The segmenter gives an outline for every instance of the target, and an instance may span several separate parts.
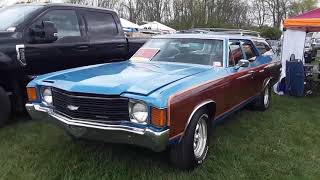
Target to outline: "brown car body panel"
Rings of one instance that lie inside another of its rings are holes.
[[[275,68],[276,63],[272,62],[273,63],[263,64],[256,67],[246,68],[216,80],[211,81],[189,88],[170,97],[168,103],[168,117],[170,124],[170,139],[173,139],[182,135],[187,127],[192,114],[198,105],[204,102],[212,102],[216,104],[210,111],[215,112],[213,120],[214,120],[231,111],[241,104],[258,95],[263,89],[268,79],[278,78],[280,72],[278,67]],[[277,71],[273,69],[278,69]]]

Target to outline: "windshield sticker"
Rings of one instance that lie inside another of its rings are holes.
[[[218,61],[214,61],[213,64],[214,67],[222,67],[222,63]]]
[[[138,50],[130,59],[130,60],[135,61],[148,61],[152,59],[160,50],[159,48],[142,48]]]

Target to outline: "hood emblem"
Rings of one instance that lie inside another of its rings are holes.
[[[78,106],[70,105],[68,105],[67,108],[71,111],[76,111],[80,108]]]

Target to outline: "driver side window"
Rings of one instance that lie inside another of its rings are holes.
[[[234,66],[238,64],[239,60],[244,59],[243,53],[241,48],[240,41],[236,40],[231,40],[229,43],[229,67],[230,67]]]
[[[73,10],[54,10],[50,11],[44,15],[34,23],[31,27],[36,28],[41,28],[43,20],[44,21],[50,21],[54,23],[57,29],[58,33],[58,40],[67,37],[80,37],[81,35],[78,19],[75,11]]]

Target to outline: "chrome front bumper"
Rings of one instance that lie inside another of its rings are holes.
[[[54,122],[66,130],[68,133],[77,138],[82,138],[86,139],[97,140],[112,143],[116,143],[131,144],[140,146],[148,148],[154,151],[158,152],[162,151],[166,149],[169,141],[169,129],[160,132],[154,131],[149,128],[139,128],[128,126],[122,125],[106,124],[84,121],[74,120],[58,114],[51,109],[46,107],[44,107],[39,104],[26,104],[26,108],[32,118],[42,120],[48,120]]]

